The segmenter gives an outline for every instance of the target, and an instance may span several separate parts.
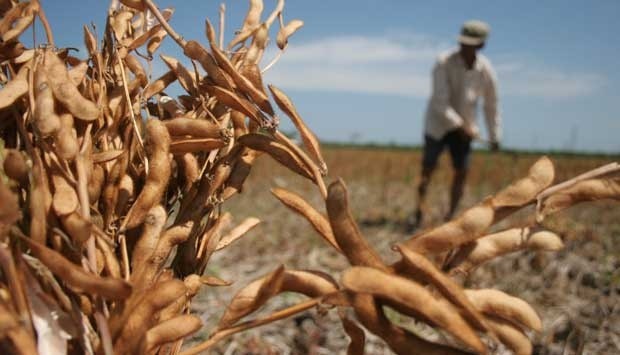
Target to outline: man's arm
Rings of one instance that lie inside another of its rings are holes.
[[[488,64],[485,68],[485,74],[484,101],[484,105],[483,107],[491,144],[494,151],[498,148],[501,137],[501,115],[498,107],[497,78],[493,68]]]
[[[431,108],[438,118],[442,120],[442,124],[449,130],[464,126],[463,125],[463,119],[450,104],[450,91],[446,66],[445,62],[439,60],[435,65],[433,71],[433,77],[431,101],[430,104]]]

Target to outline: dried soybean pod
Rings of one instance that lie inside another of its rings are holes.
[[[194,183],[199,179],[200,175],[200,169],[198,165],[198,161],[194,155],[190,153],[186,153],[182,155],[175,157],[178,167],[178,172],[183,182],[183,187],[182,191],[186,194],[191,188]]]
[[[31,62],[23,65],[13,79],[8,82],[0,91],[0,109],[6,108],[12,105],[20,98],[25,95],[28,91],[29,86],[28,81],[28,73],[32,67]]]
[[[406,247],[402,245],[397,245],[396,247],[403,257],[403,261],[405,265],[404,270],[406,274],[412,274],[421,276],[423,280],[433,285],[446,299],[459,308],[460,312],[466,320],[472,324],[477,329],[488,332],[489,328],[485,323],[482,315],[468,299],[462,287],[439,270],[432,262],[422,255],[410,250]]]
[[[82,246],[91,236],[93,226],[91,221],[85,219],[76,211],[66,215],[60,216],[60,221],[63,228],[71,238],[74,243],[78,246]]]
[[[98,53],[97,46],[97,42],[94,36],[90,31],[86,25],[83,26],[84,36],[84,40],[86,48],[88,52],[91,57],[96,57],[97,53]]]
[[[118,182],[116,199],[115,204],[112,208],[112,212],[116,212],[117,215],[122,215],[126,209],[128,201],[134,197],[134,190],[135,188],[133,180],[130,175],[126,174],[121,177],[120,182]]]
[[[171,136],[190,136],[204,138],[222,138],[222,130],[218,124],[208,120],[178,117],[173,119],[164,121],[164,124]]]
[[[162,199],[169,181],[171,171],[170,162],[168,157],[170,146],[170,137],[167,130],[161,121],[152,119],[146,123],[146,140],[145,145],[149,161],[150,168],[143,188],[128,212],[126,217],[121,226],[121,230],[131,229],[136,227],[143,222],[147,212]]]
[[[314,160],[318,162],[322,176],[327,174],[327,166],[320,150],[320,145],[318,140],[312,131],[307,126],[286,94],[273,85],[269,85],[269,89],[273,96],[277,105],[293,122],[299,132],[305,147],[311,155]]]
[[[368,243],[361,233],[349,209],[348,192],[343,180],[339,179],[329,185],[326,206],[330,224],[337,244],[352,265],[357,265],[370,266],[381,270],[388,271],[388,268],[374,249]]]
[[[153,55],[159,48],[163,42],[164,39],[167,35],[167,31],[163,28],[161,28],[150,38],[147,44],[147,52],[149,56],[150,57],[154,56]]]
[[[91,121],[99,118],[99,109],[95,103],[85,98],[71,81],[65,65],[56,54],[49,50],[45,52],[45,71],[55,98],[62,103],[65,108],[74,116],[82,120]]]
[[[150,287],[155,280],[157,274],[161,272],[165,263],[170,255],[174,247],[186,241],[189,237],[195,222],[189,221],[181,225],[175,226],[165,231],[161,236],[154,250],[147,261],[132,272],[132,282],[134,282],[136,289],[144,289]]]
[[[195,139],[188,139],[172,140],[170,147],[170,152],[175,155],[180,155],[188,153],[194,153],[214,150],[225,147],[227,144],[224,140],[220,139],[208,138],[197,138]]]
[[[281,143],[266,135],[253,133],[242,136],[237,141],[242,145],[254,150],[262,151],[268,154],[273,158],[294,172],[309,179],[309,180],[314,181],[314,177],[302,161],[294,153]]]
[[[508,322],[498,318],[492,317],[488,317],[487,322],[491,328],[498,336],[501,342],[514,352],[515,355],[531,355],[533,351],[533,347],[527,336],[520,330],[512,325]]]
[[[84,79],[89,68],[88,62],[86,61],[82,61],[77,65],[72,67],[68,72],[72,83],[76,86],[80,85]]]
[[[315,209],[306,201],[301,197],[294,193],[281,188],[272,188],[271,190],[272,194],[278,198],[285,206],[304,217],[321,236],[333,247],[338,251],[342,253],[342,252],[336,241],[329,222],[326,217]]]
[[[141,12],[146,11],[147,7],[143,0],[120,0],[121,3],[126,6],[139,11]]]
[[[265,112],[271,116],[275,115],[273,109],[266,95],[255,87],[248,79],[241,75],[222,51],[218,47],[213,38],[211,41],[210,39],[210,44],[214,58],[222,69],[229,75],[235,83],[238,89],[247,95]],[[214,37],[214,30],[209,20],[207,18],[206,23],[208,37]]]
[[[203,325],[200,318],[192,315],[181,315],[160,323],[147,331],[140,346],[140,354],[146,354],[165,344],[179,340],[189,336],[200,329]]]
[[[523,228],[514,228],[485,236],[461,247],[451,260],[447,266],[451,274],[462,273],[466,274],[475,268],[488,261],[503,255],[523,250],[548,251],[556,251],[562,249],[564,245],[561,238],[552,232],[528,227]]]
[[[145,87],[143,92],[143,96],[144,100],[148,100],[153,96],[160,93],[167,87],[177,79],[176,74],[172,71],[168,71],[160,77]]]
[[[95,237],[97,248],[101,251],[104,257],[105,261],[105,268],[109,276],[116,278],[121,278],[121,271],[119,263],[114,252],[110,246],[100,237]]]
[[[54,140],[57,154],[60,158],[71,161],[76,157],[79,150],[79,147],[77,139],[77,133],[74,127],[74,118],[70,113],[64,112],[59,114],[60,127],[57,133],[54,137]]]
[[[259,25],[254,34],[253,40],[246,54],[244,59],[244,63],[251,64],[258,64],[261,59],[268,40],[268,27],[267,23],[263,23]]]
[[[354,266],[344,272],[341,280],[344,287],[354,292],[371,294],[383,299],[389,300],[397,304],[401,304],[414,309],[421,314],[449,333],[469,347],[482,354],[486,354],[486,348],[478,336],[456,310],[452,309],[448,303],[441,304],[423,287],[416,282],[369,267]]]
[[[340,317],[344,330],[351,340],[347,350],[347,355],[364,355],[365,341],[366,338],[363,329],[356,323],[344,315]]]
[[[52,202],[52,207],[57,216],[61,217],[69,214],[77,210],[79,205],[78,195],[75,189],[65,178],[59,170],[53,170],[51,176],[54,187],[54,192]]]
[[[222,87],[216,86],[203,86],[203,89],[210,95],[215,97],[223,104],[234,110],[241,112],[252,119],[260,126],[264,125],[264,120],[263,116],[255,106],[247,100],[232,92]]]
[[[449,222],[415,236],[403,243],[408,248],[421,254],[445,252],[470,242],[478,238],[492,225],[495,215],[491,200],[488,199],[465,211],[455,219]]]
[[[212,55],[198,42],[192,40],[187,42],[184,48],[184,54],[190,58],[199,62],[208,75],[213,81],[217,85],[230,90],[234,86],[231,80],[225,76],[224,72],[220,69]]]
[[[284,50],[288,43],[288,38],[293,35],[296,31],[304,25],[303,21],[296,19],[290,21],[287,25],[281,28],[278,33],[276,39],[277,46],[282,50]]]
[[[13,25],[13,23],[19,19],[24,11],[30,4],[29,2],[21,2],[14,5],[11,3],[11,8],[3,14],[0,20],[0,35],[3,34],[11,29]]]
[[[537,194],[546,188],[553,182],[555,175],[553,164],[549,158],[544,156],[531,166],[527,176],[516,181],[493,196],[492,200],[494,208],[511,207],[520,207],[533,202]]]
[[[620,178],[598,178],[594,179],[590,179],[578,182],[568,188],[557,192],[550,196],[542,202],[542,207],[541,214],[543,217],[560,211],[582,202],[594,201],[607,199],[620,200]]]
[[[238,320],[255,311],[259,308],[270,298],[279,292],[283,281],[284,271],[284,266],[279,266],[276,270],[261,278],[252,282],[237,292],[230,302],[218,324],[218,328],[222,329],[234,325]]]
[[[330,275],[319,271],[307,270],[285,270],[284,273],[281,288],[279,292],[293,292],[300,293],[312,298],[323,296],[334,293],[338,291],[338,284]]]
[[[254,86],[266,95],[268,95],[263,83],[261,70],[257,64],[245,64],[241,66],[240,71],[242,75],[252,82]]]
[[[255,160],[261,153],[255,150],[249,149],[245,149],[241,154],[240,158],[237,160],[229,177],[221,197],[225,201],[237,193],[241,193],[245,181],[249,175],[252,167]]]
[[[47,237],[47,218],[51,208],[52,199],[47,177],[39,153],[36,151],[33,157],[32,180],[30,187],[29,199],[30,225],[30,237],[35,241],[41,244],[45,244]]]
[[[13,41],[19,37],[33,22],[35,14],[39,11],[39,5],[38,1],[25,2],[26,5],[21,12],[20,15],[7,31],[2,33],[1,39],[4,43]]]
[[[28,238],[22,238],[21,240],[25,241],[39,260],[49,268],[52,273],[74,288],[95,295],[99,295],[110,300],[122,300],[127,298],[131,293],[131,286],[121,279],[100,277],[96,275],[87,273],[79,266],[72,263],[66,259],[59,253],[39,243]]]
[[[487,315],[501,318],[517,325],[527,327],[539,333],[542,329],[542,322],[534,309],[526,302],[519,298],[507,294],[501,291],[493,289],[481,289],[477,290],[464,290],[467,296],[475,307],[483,313]]]
[[[61,121],[55,111],[55,102],[50,82],[48,77],[42,67],[40,65],[34,73],[34,78],[35,106],[33,112],[33,124],[37,130],[44,138],[55,134],[61,128]]]
[[[234,138],[238,138],[243,135],[249,133],[248,130],[245,120],[246,116],[241,112],[235,110],[231,110],[231,120],[233,124],[234,130]]]
[[[93,164],[100,164],[108,162],[115,160],[121,156],[125,151],[121,149],[113,149],[109,150],[98,152],[92,154],[92,160]]]
[[[146,293],[142,299],[135,307],[123,323],[122,329],[114,344],[114,354],[135,353],[143,334],[154,324],[156,314],[170,304],[185,294],[186,288],[183,282],[179,280],[174,279],[164,282],[158,283],[154,289]]]
[[[355,311],[356,316],[365,327],[382,338],[394,352],[400,355],[404,355],[411,354],[412,349],[416,349],[419,354],[432,355],[464,355],[470,353],[452,348],[444,345],[429,342],[408,331],[393,324],[387,319],[382,310],[376,303],[373,297],[369,294],[354,294],[351,298],[351,302]]]
[[[19,150],[13,149],[5,149],[4,153],[5,155],[3,165],[4,172],[6,176],[18,182],[23,183],[27,183],[28,177],[29,168],[23,155]]]
[[[229,50],[236,45],[244,41],[251,36],[255,29],[259,26],[260,22],[260,18],[263,10],[264,5],[262,0],[250,0],[250,6],[245,18],[243,25],[241,29],[229,44],[228,47]]]
[[[2,335],[3,342],[3,348],[9,348],[5,342],[8,340],[13,343],[12,351],[14,349],[16,355],[24,355],[37,354],[38,352],[36,340],[25,328],[21,323],[23,322],[18,315],[14,314],[9,305],[2,301],[0,304],[0,335]]]
[[[192,95],[196,95],[198,92],[196,80],[194,75],[176,59],[172,57],[161,54],[160,55],[161,58],[170,70],[174,71],[180,84],[186,92]]]
[[[147,79],[147,75],[142,65],[136,57],[129,53],[124,57],[125,64],[134,75],[136,79],[140,82],[140,86],[145,87],[148,81]]]
[[[100,197],[102,192],[103,186],[105,182],[105,173],[103,167],[100,165],[93,165],[92,172],[88,181],[87,186],[89,201],[92,204],[96,204]]]
[[[248,217],[240,224],[220,239],[217,245],[215,251],[220,250],[226,247],[231,244],[235,241],[243,236],[249,231],[258,225],[260,222],[259,218]]]
[[[156,205],[148,211],[145,217],[141,234],[133,250],[131,260],[131,267],[134,270],[140,267],[149,259],[156,247],[166,221],[167,215],[165,209],[160,205]]]

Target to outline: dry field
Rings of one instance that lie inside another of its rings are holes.
[[[535,342],[535,354],[575,354],[582,346],[584,354],[617,354],[620,350],[620,245],[620,209],[612,203],[599,202],[579,205],[545,220],[544,225],[560,234],[567,247],[562,251],[547,253],[518,253],[487,264],[473,272],[466,285],[471,288],[493,287],[519,297],[532,304],[543,320],[543,332],[539,335],[530,334]],[[315,187],[302,178],[295,176],[266,157],[261,157],[255,166],[243,192],[225,205],[238,222],[249,216],[258,217],[263,222],[224,253],[216,253],[207,272],[236,282],[227,288],[204,288],[193,304],[193,312],[201,314],[208,330],[215,325],[232,295],[248,282],[269,272],[280,263],[291,269],[310,269],[326,271],[338,279],[340,272],[348,267],[347,260],[324,242],[303,219],[287,210],[268,190],[273,187],[282,187],[299,193],[320,210],[325,211]],[[405,220],[414,207],[420,152],[406,150],[331,148],[324,151],[330,171],[327,183],[339,176],[345,180],[350,190],[351,207],[363,233],[387,262],[398,260],[398,254],[390,249],[393,244],[406,239]],[[284,320],[235,336],[218,347],[215,353],[230,354],[345,354],[348,340],[336,315],[323,317],[314,310],[292,319]],[[478,153],[473,156],[471,173],[460,209],[469,207],[525,174],[538,155],[492,154]],[[429,189],[429,206],[435,206],[423,227],[439,224],[447,207],[450,173],[448,157],[444,155]],[[617,159],[601,157],[550,156],[558,171],[557,182]],[[265,314],[300,300],[302,296],[287,294],[272,299],[260,313]],[[383,342],[368,334],[366,354],[391,354]],[[408,324],[409,328],[432,339],[442,336],[418,324]],[[510,222],[517,224],[532,215],[531,210],[521,212]],[[188,345],[204,338],[207,333],[197,333]],[[510,227],[503,221],[495,229]],[[509,353],[500,348],[496,353]]]

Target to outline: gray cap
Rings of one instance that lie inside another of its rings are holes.
[[[460,35],[458,38],[458,42],[462,44],[469,45],[479,45],[485,42],[490,30],[489,24],[478,20],[471,20],[464,23],[462,27]]]

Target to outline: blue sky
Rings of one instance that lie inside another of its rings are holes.
[[[579,1],[463,1],[349,0],[331,1],[287,0],[284,13],[285,22],[298,17],[306,23],[290,40],[289,47],[279,63],[266,74],[266,82],[274,84],[287,92],[306,121],[322,140],[419,144],[422,138],[423,118],[430,87],[430,72],[435,58],[442,51],[453,48],[461,23],[468,19],[477,18],[488,22],[492,28],[488,44],[483,53],[492,61],[498,73],[504,135],[503,146],[522,149],[566,149],[584,151],[620,152],[620,115],[617,110],[620,99],[620,72],[617,68],[620,48],[617,36],[620,31],[620,2],[615,0]],[[102,30],[108,2],[100,0],[42,0],[59,46],[75,46],[82,43],[82,24],[94,21]],[[160,7],[174,6],[176,10],[171,20],[173,27],[187,39],[197,39],[204,42],[204,18],[217,22],[220,2],[208,0],[157,1]],[[227,1],[225,38],[229,41],[242,22],[249,3],[245,0]],[[168,38],[159,52],[182,57],[175,43]],[[265,18],[275,5],[276,0],[265,0]],[[166,70],[157,57],[154,67],[155,74]],[[263,66],[276,54],[274,50],[266,53]]]

